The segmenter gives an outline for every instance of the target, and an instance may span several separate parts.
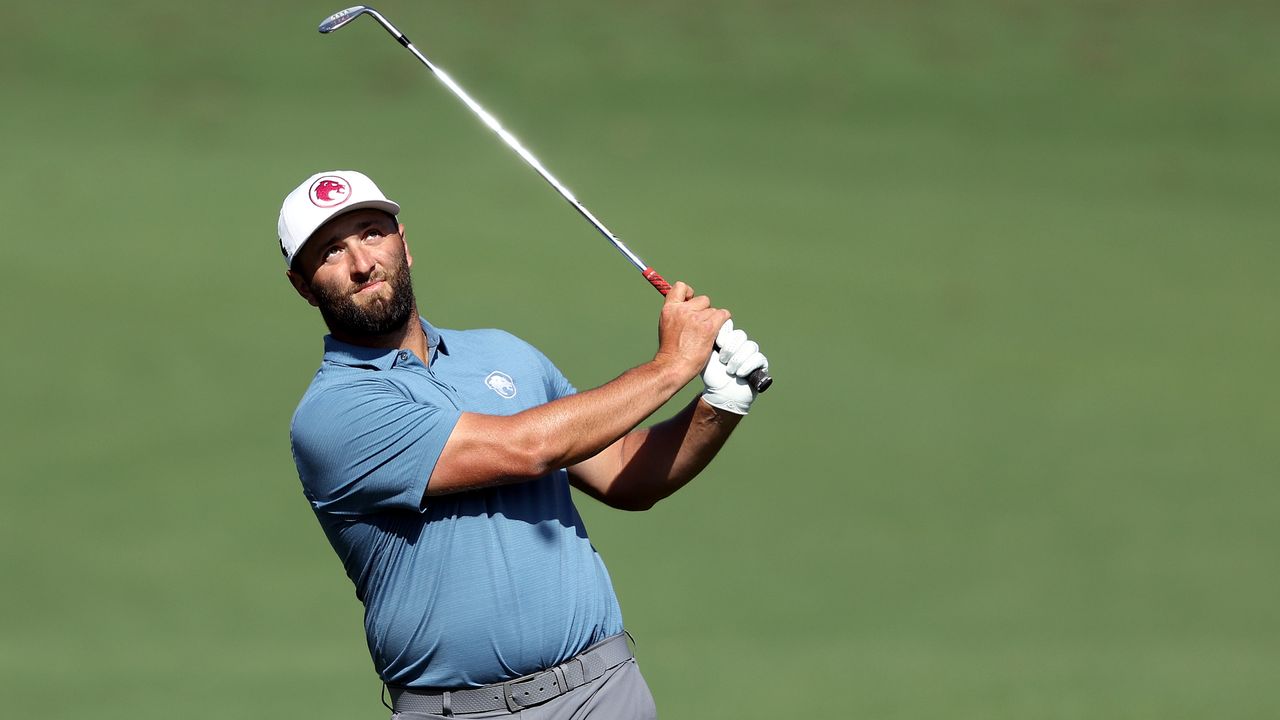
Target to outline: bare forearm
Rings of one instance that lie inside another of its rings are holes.
[[[659,408],[688,382],[688,372],[656,359],[630,370],[603,386],[541,405],[510,416],[462,415],[429,481],[428,495],[454,492],[490,485],[521,481],[581,462],[613,444]]]
[[[706,467],[722,447],[742,416],[718,410],[696,399],[671,419],[645,429],[635,431],[624,438],[622,448],[622,479],[634,476],[636,480],[647,479],[659,499],[672,493],[691,480]]]
[[[541,456],[544,472],[570,466],[595,455],[624,436],[647,418],[680,390],[689,381],[662,363],[652,362],[630,370],[604,386],[558,400],[522,413],[543,449]]]
[[[576,485],[603,502],[619,509],[643,510],[680,489],[700,473],[719,452],[742,416],[716,409],[699,400],[695,400],[674,417],[651,427],[633,431],[604,453],[573,470]]]

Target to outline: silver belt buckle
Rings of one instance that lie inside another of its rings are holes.
[[[514,695],[512,687],[515,681],[510,681],[502,684],[503,694],[504,699],[508,712],[513,713],[517,713],[524,708],[519,704]]]
[[[527,683],[531,682],[537,678],[540,673],[533,673],[535,674],[526,675],[506,682],[502,684],[504,700],[509,712],[516,713],[533,705],[523,705],[515,695],[515,685]]]
[[[506,682],[502,684],[503,696],[508,712],[513,713],[517,713],[525,708],[519,702],[515,696],[514,691],[514,684],[530,679],[530,675]]]

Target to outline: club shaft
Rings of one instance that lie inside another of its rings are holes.
[[[407,37],[376,11],[368,9],[367,13],[380,23],[390,34],[425,66],[488,127],[509,147],[515,152],[585,219],[626,257],[641,272],[652,271],[644,262],[578,200],[516,137],[503,127],[499,121],[476,101],[446,72],[431,62],[424,54],[419,51]]]
[[[671,287],[661,275],[643,261],[581,203],[540,161],[443,70],[434,65],[426,56],[421,53],[403,33],[378,12],[366,6],[357,8],[375,19],[384,29],[412,54],[510,148],[514,151],[550,185],[564,199],[639,270],[644,278],[664,296],[670,291]],[[746,379],[757,392],[764,392],[772,383],[772,378],[764,368],[758,368]],[[327,29],[322,25],[322,33],[341,26],[344,22]]]

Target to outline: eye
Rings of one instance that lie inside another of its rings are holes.
[[[322,260],[327,262],[336,257],[342,250],[342,246],[334,244],[324,249],[322,253]]]

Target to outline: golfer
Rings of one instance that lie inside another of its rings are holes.
[[[323,360],[293,417],[290,442],[304,492],[365,608],[365,631],[374,666],[392,696],[394,718],[469,717],[653,719],[654,703],[629,648],[610,578],[573,503],[569,485],[612,507],[642,511],[680,488],[708,465],[756,397],[743,378],[768,363],[756,345],[730,323],[729,313],[677,282],[661,308],[655,357],[595,389],[578,392],[540,351],[504,331],[437,329],[419,314],[409,274],[413,261],[396,205],[363,173],[331,170],[308,178],[284,199],[277,227],[290,281],[300,295],[319,310],[327,326]],[[700,374],[707,388],[697,399],[665,422],[642,429],[639,424]]]

